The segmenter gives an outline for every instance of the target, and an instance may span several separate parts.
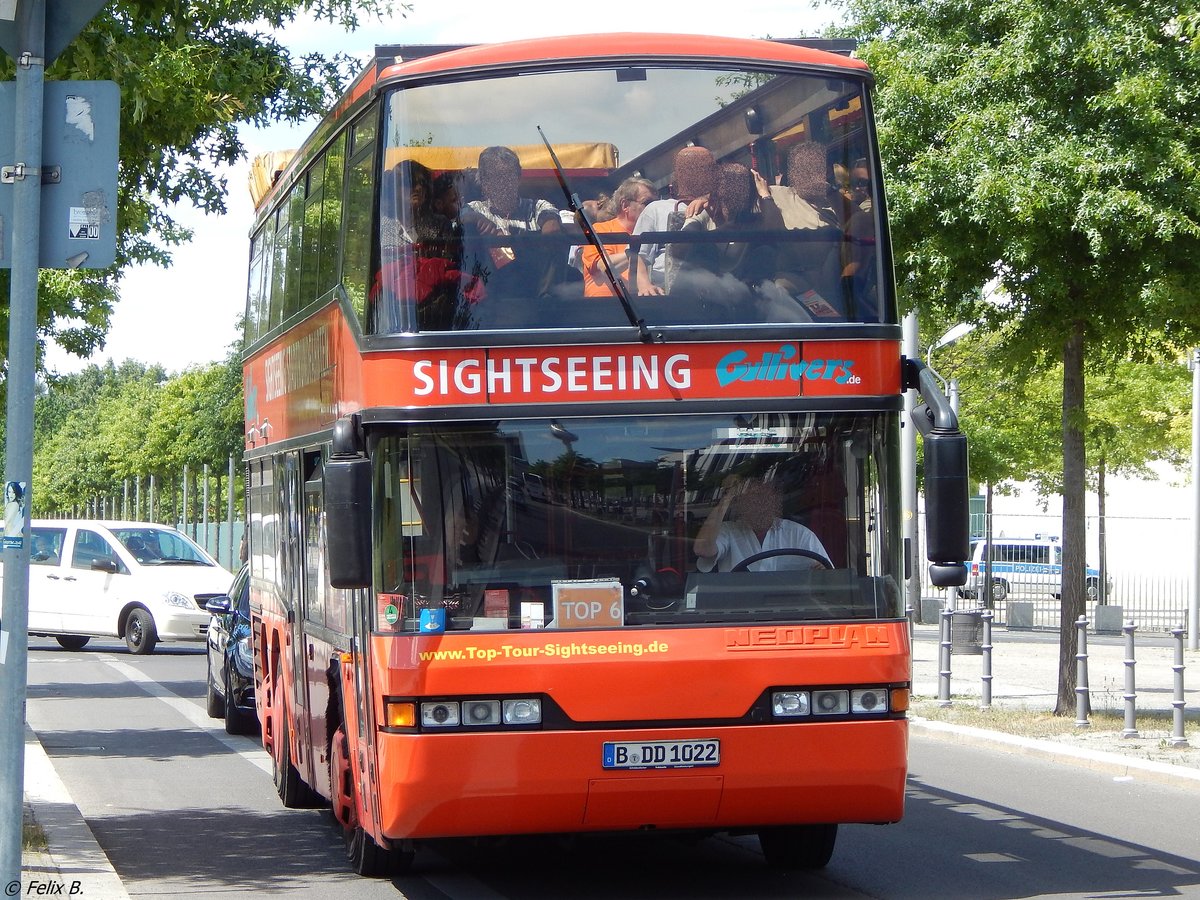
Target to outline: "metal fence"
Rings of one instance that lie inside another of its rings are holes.
[[[234,572],[240,565],[239,552],[241,539],[245,529],[240,470],[231,456],[224,472],[204,466],[198,471],[185,466],[182,471],[165,476],[148,475],[125,479],[118,489],[110,493],[100,493],[86,502],[68,508],[35,513],[35,518],[84,518],[152,522],[172,525],[200,544],[222,565]]]
[[[1157,516],[1108,516],[1102,525],[1098,516],[1086,517],[1088,599],[1085,611],[1095,630],[1119,632],[1123,620],[1135,619],[1143,631],[1165,632],[1187,621],[1192,592],[1192,520],[1164,512]],[[1053,550],[1061,530],[1061,518],[1049,515],[1007,515],[993,517],[992,529],[993,584],[1000,580],[989,599],[982,573],[983,552],[977,549],[978,574],[968,576],[967,595],[956,598],[956,609],[991,609],[998,626],[1056,629],[1060,628],[1061,559]],[[929,585],[926,565],[918,564],[922,581],[922,600],[917,610],[919,621],[931,623],[944,603],[946,591]],[[972,531],[975,536],[986,533],[986,519],[972,515]],[[924,531],[919,536],[924,560]],[[973,546],[982,539],[973,537]]]

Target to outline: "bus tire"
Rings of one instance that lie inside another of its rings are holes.
[[[128,650],[134,655],[147,655],[153,652],[158,639],[153,617],[146,608],[136,607],[130,613],[125,628],[125,638]]]
[[[55,639],[63,649],[70,651],[78,651],[83,649],[90,641],[90,637],[78,635],[58,635]]]
[[[345,830],[347,856],[354,873],[367,877],[390,877],[406,873],[411,867],[416,852],[410,847],[386,849],[379,846],[371,836],[358,825]]]
[[[314,791],[305,783],[296,767],[291,763],[289,728],[286,710],[281,706],[277,709],[278,729],[272,746],[273,778],[280,801],[285,808],[294,809],[313,808],[319,805]]]
[[[792,870],[809,870],[823,868],[831,859],[836,841],[838,826],[833,824],[807,825],[773,827],[760,830],[758,834],[761,849],[768,865],[774,868]]]
[[[1088,577],[1085,582],[1086,601],[1091,602],[1096,602],[1100,597],[1100,583],[1098,578],[1094,577]]]
[[[998,579],[994,579],[992,584],[991,597],[992,602],[1002,602],[1008,597],[1008,585],[1004,580]]]

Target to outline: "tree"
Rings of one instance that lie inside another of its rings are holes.
[[[1084,610],[1085,468],[1085,357],[1097,366],[1128,358],[1148,360],[1170,348],[1191,345],[1200,333],[1200,123],[1193,114],[1200,97],[1200,59],[1196,0],[948,0],[919,4],[898,0],[844,0],[862,56],[877,73],[881,148],[888,172],[898,282],[908,305],[938,305],[952,321],[975,317],[992,326],[1009,323],[997,352],[1013,364],[1045,370],[1060,361],[1064,571],[1057,713],[1066,715],[1075,708],[1076,636],[1072,624]],[[978,303],[978,288],[996,277],[1010,302],[1004,306]]]
[[[325,111],[360,65],[344,55],[295,55],[266,29],[278,29],[305,14],[355,29],[361,16],[387,14],[393,7],[391,0],[113,0],[47,69],[48,80],[114,80],[121,88],[120,167],[116,208],[118,248],[116,265],[104,271],[45,270],[40,274],[38,328],[41,339],[52,338],[69,351],[84,358],[103,345],[113,307],[118,302],[121,271],[134,262],[170,263],[171,249],[192,237],[166,211],[171,204],[184,201],[216,215],[224,212],[227,186],[218,169],[246,155],[237,126],[299,120]],[[9,271],[0,269],[0,347],[7,359]],[[14,78],[14,61],[0,55],[0,81]]]

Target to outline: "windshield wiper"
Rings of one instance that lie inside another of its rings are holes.
[[[642,318],[638,315],[630,298],[625,282],[614,273],[606,251],[583,210],[578,195],[570,189],[563,169],[557,156],[540,125],[537,129],[549,153],[554,166],[557,179],[569,206],[589,243],[597,250],[607,278],[629,321],[637,330],[641,341],[648,343],[656,342]]]

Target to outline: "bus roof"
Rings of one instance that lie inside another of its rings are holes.
[[[761,62],[834,68],[866,76],[870,67],[849,55],[855,47],[854,40],[733,38],[703,35],[629,32],[625,33],[571,35],[472,45],[378,45],[373,62],[366,67],[326,116],[326,123],[337,121],[380,83],[415,76],[429,76],[535,63],[551,65],[561,60],[623,60],[631,64],[661,60],[688,60]],[[250,188],[256,212],[261,212],[268,197],[275,192],[276,182],[290,183],[284,173],[307,161],[304,151],[283,156],[274,153],[253,163],[258,170],[250,175]]]
[[[630,33],[575,35],[521,40],[501,43],[472,45],[407,60],[400,52],[401,62],[383,68],[383,57],[389,48],[377,47],[377,59],[380,66],[379,80],[533,61],[579,60],[636,57],[651,59],[687,58],[732,59],[829,66],[866,71],[868,67],[863,61],[844,55],[854,44],[847,41],[749,39],[686,34]]]

